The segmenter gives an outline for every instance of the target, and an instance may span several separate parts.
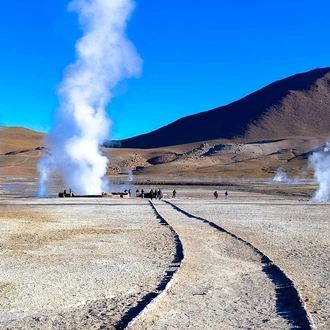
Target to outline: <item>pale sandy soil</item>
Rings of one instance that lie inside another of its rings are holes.
[[[0,251],[0,329],[97,329],[102,326],[110,328],[124,317],[125,313],[141,301],[147,294],[155,292],[172,263],[175,253],[173,234],[168,227],[161,224],[146,201],[138,202],[132,199],[111,200],[107,199],[49,199],[21,198],[13,200],[5,198],[0,200],[1,210],[0,220],[1,226]]]
[[[222,189],[218,200],[214,200],[212,194],[215,187],[177,187],[177,198],[168,200],[171,204],[161,201],[153,201],[153,208],[147,199],[132,198],[66,199],[52,198],[44,199],[22,196],[30,193],[30,187],[19,190],[0,189],[0,329],[121,329],[127,326],[131,329],[330,329],[330,287],[329,283],[330,261],[330,240],[329,203],[318,204],[293,198],[230,191],[229,199],[225,201]],[[184,257],[180,264],[181,251]]]

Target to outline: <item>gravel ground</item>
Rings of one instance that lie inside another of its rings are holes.
[[[198,329],[202,328],[211,329],[270,329],[290,329],[290,326],[286,320],[277,314],[275,303],[275,287],[262,269],[261,257],[242,242],[196,219],[190,218],[165,204],[160,202],[156,202],[156,207],[175,229],[182,241],[184,249],[184,261],[171,286],[156,303],[152,304],[146,312],[132,324],[132,329]]]
[[[130,329],[280,329],[305,328],[301,315],[288,312],[298,301],[289,299],[286,306],[281,305],[280,285],[267,272],[262,258],[266,255],[291,278],[299,292],[311,328],[330,329],[330,287],[329,283],[330,259],[330,240],[329,203],[316,203],[292,198],[230,191],[229,199],[225,200],[222,190],[218,200],[213,199],[213,188],[203,187],[195,189],[180,187],[176,198],[169,201],[195,217],[189,216],[164,202],[154,201],[154,207],[170,226],[164,224],[146,199],[94,198],[68,199],[52,198],[46,199],[26,198],[8,191],[0,195],[0,293],[0,329],[122,329],[132,317]],[[178,240],[174,233],[177,233],[183,248],[184,258],[178,272]],[[172,280],[168,283],[169,275],[174,273]],[[228,231],[224,232],[209,222]]]
[[[11,200],[2,199],[0,221],[1,234],[0,243],[1,248],[0,259],[0,319],[1,329],[73,329],[112,328],[121,318],[150,292],[155,292],[172,262],[176,249],[171,230],[160,223],[146,200],[122,199],[37,199],[32,198]]]
[[[329,281],[330,269],[330,223],[328,215],[330,211],[330,203],[314,203],[307,200],[257,194],[234,192],[230,192],[230,197],[227,201],[223,198],[205,201],[201,207],[200,199],[193,197],[176,201],[177,205],[188,212],[213,222],[255,246],[274,261],[294,282],[314,322],[317,329],[330,329],[330,285]]]

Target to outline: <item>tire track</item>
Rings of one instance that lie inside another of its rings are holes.
[[[153,203],[149,199],[149,203],[155,213],[156,218],[161,225],[168,226],[170,231],[172,232],[176,248],[176,252],[174,258],[168,268],[162,280],[154,291],[147,294],[132,308],[128,310],[119,322],[115,324],[115,329],[124,329],[133,324],[137,319],[143,315],[149,306],[159,298],[162,292],[166,292],[169,286],[169,283],[178,270],[184,257],[183,251],[183,247],[179,237],[175,231],[162,216],[158,212]]]
[[[263,271],[275,286],[276,296],[276,307],[278,315],[286,319],[292,328],[303,329],[316,329],[313,321],[299,292],[292,279],[277,265],[265,254],[252,244],[213,222],[201,217],[193,215],[174,204],[168,201],[163,201],[167,204],[172,206],[177,211],[192,219],[200,221],[220,231],[241,242],[253,250],[261,259],[262,267]]]
[[[178,235],[183,245],[185,257],[179,269],[168,282],[165,289],[128,324],[128,328],[136,330],[145,329],[181,329],[185,328],[226,329],[302,329],[315,329],[312,320],[309,315],[292,280],[264,254],[250,243],[210,221],[206,219],[192,215],[174,204],[167,201],[153,202],[149,202],[162,220],[167,222]]]

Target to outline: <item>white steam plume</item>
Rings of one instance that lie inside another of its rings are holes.
[[[311,166],[314,170],[314,177],[319,186],[314,196],[313,195],[313,200],[319,202],[325,202],[329,200],[330,194],[330,142],[326,142],[325,148],[323,150],[315,152],[309,157],[309,162]]]
[[[128,181],[131,182],[133,181],[133,173],[132,169],[128,169],[127,171],[128,177]]]
[[[46,142],[51,154],[41,159],[37,167],[40,173],[38,195],[47,196],[47,185],[52,172],[61,172],[67,188],[70,187],[76,194],[99,194],[107,189],[107,181],[105,177],[108,160],[101,152],[99,147],[108,136],[109,132],[110,122],[106,115],[105,107],[112,97],[111,90],[120,80],[139,74],[142,62],[133,45],[125,36],[126,22],[134,7],[132,0],[73,0],[69,5],[69,9],[78,13],[80,22],[84,35],[76,44],[76,62],[66,68],[63,79],[58,92],[60,101],[60,106],[56,113],[56,124]]]
[[[287,182],[288,180],[287,176],[283,169],[284,168],[279,168],[276,173],[273,179],[273,181],[278,182]]]

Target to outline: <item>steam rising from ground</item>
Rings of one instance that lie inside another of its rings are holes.
[[[99,147],[108,136],[109,132],[110,122],[106,115],[105,108],[112,97],[111,89],[121,80],[139,74],[141,66],[141,60],[137,54],[133,45],[125,36],[126,22],[134,6],[131,0],[73,0],[69,5],[69,9],[78,13],[79,19],[84,35],[76,44],[76,62],[66,68],[63,79],[58,92],[61,105],[55,115],[56,123],[46,143],[47,147],[50,151],[49,155],[44,157],[38,164],[38,169],[40,174],[38,196],[47,196],[47,185],[53,172],[59,172],[63,177],[67,188],[70,187],[76,194],[99,194],[103,191],[107,191],[108,182],[105,178],[108,160],[101,152]]]
[[[314,201],[320,202],[324,202],[329,200],[330,194],[330,142],[326,142],[325,148],[323,150],[315,152],[309,157],[309,162],[311,166],[314,170],[314,177],[319,186],[313,198]]]
[[[269,181],[270,184],[276,183],[287,184],[292,184],[297,185],[302,183],[302,180],[304,180],[302,177],[293,179],[289,179],[286,173],[282,167],[280,167],[276,172],[276,173],[272,181]]]
[[[274,179],[273,177],[273,181],[278,182],[287,182],[288,180],[287,175],[282,168],[279,168],[276,173]]]

